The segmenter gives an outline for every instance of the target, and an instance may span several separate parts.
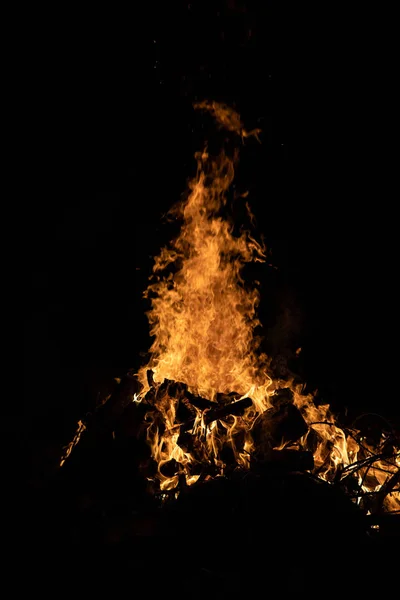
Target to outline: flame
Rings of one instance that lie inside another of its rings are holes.
[[[238,233],[228,217],[228,198],[239,153],[223,151],[216,157],[205,149],[196,154],[197,174],[190,183],[187,198],[170,211],[182,223],[178,237],[155,258],[151,281],[145,293],[151,304],[148,314],[152,342],[149,362],[136,373],[142,389],[133,395],[133,402],[147,404],[145,423],[146,437],[156,469],[148,478],[158,485],[164,499],[170,490],[176,498],[181,488],[271,459],[298,451],[298,456],[312,455],[312,463],[303,468],[324,481],[343,485],[357,504],[362,504],[367,514],[383,510],[400,512],[400,453],[395,436],[382,433],[380,440],[375,444],[361,436],[359,430],[339,427],[328,404],[317,405],[314,394],[306,394],[300,384],[275,378],[271,375],[269,358],[261,350],[254,330],[260,324],[257,315],[259,290],[245,285],[242,269],[247,262],[266,262],[267,250],[247,229]],[[225,105],[214,102],[201,102],[194,107],[211,113],[220,128],[241,138],[258,137],[260,130],[246,131],[238,113]],[[85,421],[79,421],[73,439],[63,450],[60,466],[64,464],[86,429]],[[292,432],[288,436],[279,424],[287,419]],[[252,225],[254,218],[246,199],[245,206]]]
[[[233,225],[227,217],[228,192],[233,180],[238,157],[236,151],[230,154],[223,150],[217,158],[205,150],[195,155],[198,173],[190,183],[187,198],[173,209],[172,214],[182,222],[179,236],[155,258],[152,278],[145,295],[152,302],[148,315],[151,336],[155,337],[150,349],[150,361],[137,373],[143,389],[138,400],[147,399],[153,407],[148,416],[147,439],[157,466],[156,476],[161,490],[174,490],[180,482],[189,486],[200,479],[224,475],[228,464],[226,453],[234,456],[236,468],[248,469],[252,457],[256,453],[255,432],[260,416],[274,406],[275,398],[283,386],[291,391],[294,405],[300,412],[309,430],[294,443],[286,440],[271,446],[272,450],[294,448],[313,451],[315,475],[328,482],[356,474],[359,491],[356,501],[360,501],[361,492],[378,493],[400,466],[399,450],[394,449],[393,457],[373,460],[376,450],[360,444],[356,439],[357,431],[345,431],[337,425],[327,404],[317,406],[312,395],[303,393],[302,387],[292,382],[274,380],[269,371],[269,358],[260,351],[254,332],[259,323],[256,313],[259,297],[258,289],[245,286],[242,273],[245,263],[266,260],[266,248],[247,231],[235,235]],[[214,102],[201,102],[194,107],[210,112],[219,126],[241,137],[258,136],[259,130],[246,131],[237,113],[228,107]],[[179,412],[189,393],[210,403],[204,406],[190,405],[192,418],[186,424]],[[384,502],[388,510],[400,510],[399,491],[391,490]],[[238,407],[231,404],[228,411],[218,412],[222,398],[235,399]],[[185,392],[179,392],[171,382],[178,382]],[[237,412],[240,403],[244,403],[244,409]]]
[[[178,207],[177,214],[183,218],[181,233],[170,249],[163,249],[154,266],[155,281],[148,287],[147,296],[152,296],[152,309],[149,314],[152,335],[155,339],[151,349],[152,359],[145,369],[152,368],[155,382],[161,382],[165,379],[184,382],[202,397],[214,400],[217,393],[228,393],[234,390],[243,396],[250,393],[261,409],[266,407],[265,401],[271,381],[263,368],[266,357],[257,355],[253,332],[259,322],[255,315],[259,296],[257,289],[245,290],[241,276],[241,269],[245,262],[265,259],[265,249],[246,232],[239,237],[233,237],[231,225],[218,214],[226,203],[226,193],[233,179],[234,171],[233,161],[224,154],[215,159],[204,152],[198,155],[198,174],[191,186],[191,192],[186,202]],[[169,275],[160,279],[159,274],[169,270]],[[141,379],[146,386],[143,369]],[[171,266],[175,271],[172,277]]]

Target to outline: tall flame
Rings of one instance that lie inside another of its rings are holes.
[[[346,433],[336,425],[327,405],[315,406],[313,395],[304,395],[300,386],[275,380],[270,376],[267,356],[260,351],[253,331],[259,323],[256,314],[260,294],[256,288],[249,289],[243,281],[242,270],[246,262],[266,260],[266,249],[247,231],[235,236],[233,225],[227,218],[227,194],[234,177],[237,153],[222,152],[216,157],[205,151],[196,154],[197,174],[190,183],[188,196],[172,212],[182,223],[179,235],[155,260],[152,280],[145,294],[151,300],[151,309],[148,314],[151,334],[154,338],[150,351],[150,361],[137,374],[143,388],[139,398],[145,398],[151,387],[147,377],[150,369],[157,389],[153,402],[157,414],[149,418],[147,439],[158,467],[157,477],[162,489],[174,489],[183,475],[188,486],[198,480],[195,463],[211,463],[219,474],[224,473],[225,463],[221,450],[228,445],[234,453],[237,465],[248,468],[250,455],[256,450],[254,442],[254,425],[259,417],[273,405],[273,397],[282,387],[290,388],[294,403],[308,426],[308,432],[297,441],[297,449],[313,449],[315,472],[322,479],[332,481],[338,472],[351,474],[351,469],[361,458],[366,462],[358,474],[360,489],[376,493],[399,466],[398,451],[396,461],[371,462],[372,451],[366,444],[361,446],[350,431]],[[182,383],[188,391],[209,402],[205,411],[194,405],[195,416],[183,429],[191,435],[191,448],[181,438],[182,419],[178,415],[179,397],[161,384],[166,381]],[[259,130],[247,132],[236,112],[224,105],[205,102],[195,106],[211,113],[220,127],[242,137],[258,136]],[[207,411],[218,405],[218,396],[236,392],[236,400],[245,399],[250,400],[240,413],[217,413],[215,418],[207,420]],[[400,509],[399,492],[392,492],[387,501],[391,508]],[[172,471],[164,468],[173,461]],[[275,447],[282,448],[287,444],[283,441]]]
[[[163,490],[174,490],[204,479],[224,475],[226,471],[249,468],[252,463],[261,465],[290,455],[291,463],[327,482],[340,484],[366,512],[378,514],[382,509],[400,513],[400,455],[398,437],[394,431],[381,433],[380,439],[373,441],[352,427],[343,429],[337,424],[328,404],[316,405],[313,394],[305,394],[301,385],[271,377],[268,357],[261,350],[253,332],[259,323],[256,314],[259,297],[258,289],[245,286],[242,269],[250,261],[265,261],[266,249],[247,231],[235,235],[233,225],[227,218],[227,194],[234,177],[237,153],[222,152],[216,158],[206,151],[196,154],[197,174],[190,184],[187,198],[174,209],[173,213],[182,223],[179,235],[155,260],[152,280],[145,294],[152,303],[148,314],[153,340],[148,364],[136,374],[142,389],[130,399],[136,403],[145,403],[145,431],[153,461],[143,466],[147,476]],[[243,138],[258,137],[259,130],[246,131],[237,113],[228,107],[214,102],[202,102],[195,106],[212,114],[220,128]],[[79,420],[73,440],[64,448],[60,463],[61,468],[85,432],[86,423]]]
[[[164,248],[154,264],[155,281],[148,288],[147,295],[152,297],[152,309],[148,315],[154,340],[151,349],[151,361],[147,367],[153,370],[156,383],[168,379],[186,383],[193,391],[213,401],[217,393],[237,392],[241,395],[251,395],[261,408],[265,406],[268,388],[271,382],[265,371],[265,356],[256,353],[254,329],[259,323],[256,317],[256,308],[259,298],[258,290],[246,290],[240,273],[245,262],[265,260],[265,249],[247,232],[236,238],[232,232],[232,225],[219,215],[226,202],[226,193],[234,177],[234,161],[223,152],[216,160],[205,151],[197,155],[198,169],[196,178],[190,185],[191,191],[186,201],[179,206],[175,213],[184,220],[180,234],[169,249]],[[162,279],[159,275],[167,271],[168,275]]]

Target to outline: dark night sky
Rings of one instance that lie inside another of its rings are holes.
[[[161,215],[180,197],[194,168],[193,154],[213,130],[190,108],[194,100],[206,98],[231,103],[241,114],[247,128],[262,127],[262,144],[247,144],[241,150],[240,185],[250,190],[250,203],[256,216],[258,234],[263,234],[279,272],[265,270],[261,311],[264,322],[291,330],[285,346],[304,348],[299,371],[340,409],[347,404],[357,410],[372,409],[394,418],[399,413],[394,392],[398,333],[395,194],[389,189],[396,141],[392,133],[395,116],[394,60],[386,27],[391,15],[341,12],[332,5],[300,7],[298,3],[229,1],[219,2],[173,2],[119,14],[74,14],[54,16],[52,27],[44,26],[26,57],[27,119],[27,152],[33,162],[32,197],[26,214],[25,375],[27,437],[41,443],[65,441],[75,420],[92,408],[97,388],[139,363],[149,341],[142,297],[154,252],[171,237]]]

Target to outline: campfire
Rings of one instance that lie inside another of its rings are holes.
[[[155,258],[152,276],[145,295],[150,305],[148,316],[152,341],[147,364],[117,383],[115,391],[103,399],[95,415],[79,422],[75,437],[63,451],[62,467],[75,446],[87,435],[108,423],[115,437],[118,433],[117,421],[126,420],[124,427],[130,427],[130,434],[145,444],[149,453],[140,454],[138,468],[150,494],[162,504],[174,503],[184,494],[213,482],[243,479],[249,472],[261,478],[267,473],[299,473],[339,490],[367,515],[400,512],[400,458],[398,433],[377,416],[373,428],[361,416],[355,423],[339,425],[327,404],[320,403],[294,376],[276,376],[269,357],[262,350],[256,331],[260,324],[256,315],[260,297],[256,281],[252,286],[244,280],[243,270],[246,263],[268,261],[268,251],[249,228],[240,227],[229,218],[229,198],[238,159],[238,145],[258,138],[259,130],[247,131],[236,111],[215,102],[202,102],[194,107],[211,115],[225,136],[225,145],[217,155],[206,147],[196,154],[197,172],[184,199],[171,210],[171,215],[180,225],[179,235]],[[245,195],[238,199],[246,208],[250,225],[253,218]]]

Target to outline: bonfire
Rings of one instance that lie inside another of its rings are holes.
[[[135,421],[130,431],[149,450],[138,458],[137,466],[150,494],[162,505],[175,503],[191,489],[205,489],[210,482],[243,480],[249,473],[263,478],[268,473],[299,473],[337,489],[367,516],[400,512],[400,458],[398,434],[377,417],[376,424],[381,430],[378,436],[370,436],[363,430],[361,418],[354,424],[339,425],[327,404],[320,403],[294,376],[279,377],[274,374],[270,358],[262,351],[255,331],[258,326],[257,309],[260,297],[257,285],[244,281],[243,268],[246,263],[267,261],[268,250],[248,228],[239,230],[229,218],[229,191],[234,179],[239,145],[259,136],[259,130],[247,131],[237,112],[227,106],[212,102],[202,102],[194,107],[211,115],[219,129],[225,132],[228,141],[217,156],[206,148],[196,154],[197,172],[184,199],[171,209],[171,216],[181,224],[179,235],[155,259],[152,275],[145,294],[150,306],[148,316],[152,341],[148,360],[137,373],[129,372],[113,393],[102,399],[95,416],[90,421],[79,421],[75,437],[64,450],[60,465],[64,465],[74,448],[92,431],[108,427],[114,436],[118,434],[117,421],[125,418]],[[245,196],[243,201],[252,222],[250,207]]]

